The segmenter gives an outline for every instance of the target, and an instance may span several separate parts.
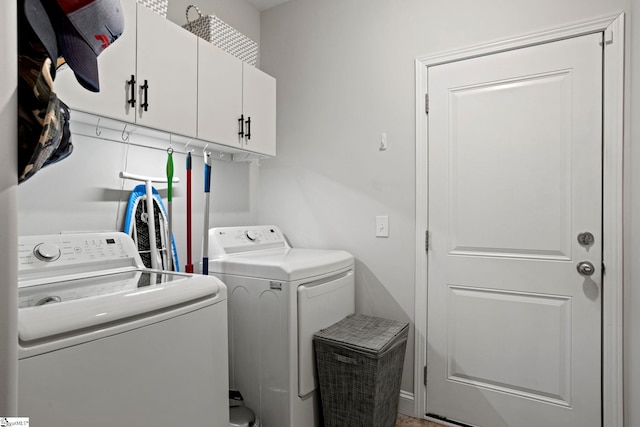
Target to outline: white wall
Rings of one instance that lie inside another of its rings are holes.
[[[15,226],[17,221],[16,201],[17,187],[17,66],[17,35],[16,2],[0,2],[0,74],[3,83],[0,87],[0,142],[2,153],[0,157],[0,243],[0,315],[0,416],[17,416],[17,343],[16,339],[17,321],[17,280],[16,276],[17,256],[17,235]]]
[[[414,320],[415,194],[415,89],[414,58],[538,32],[631,9],[630,0],[543,0],[535,2],[520,0],[453,1],[407,0],[400,2],[385,0],[293,0],[262,13],[261,29],[262,68],[278,80],[278,157],[265,162],[260,172],[259,223],[278,223],[296,246],[342,248],[351,251],[357,259],[357,311],[409,321]],[[640,270],[629,258],[627,292],[627,370],[625,374],[636,374],[627,384],[627,426],[640,426],[640,410],[632,404],[640,400],[639,352],[640,316],[631,313],[631,307],[640,304],[640,295],[632,289]],[[631,258],[640,243],[638,197],[640,189],[635,180],[627,182],[631,205],[627,230],[633,233],[627,254]],[[413,348],[408,346],[402,390],[413,393]],[[374,238],[375,215],[389,214],[390,238]],[[631,149],[628,160],[637,174],[640,167],[640,155]],[[388,151],[378,151],[382,131],[388,134]]]
[[[18,231],[19,235],[47,234],[72,231],[113,230],[122,231],[130,191],[141,182],[119,179],[119,171],[149,176],[166,177],[167,149],[143,148],[133,144],[144,143],[145,138],[133,132],[130,137],[131,144],[73,134],[74,151],[70,157],[39,172],[29,180],[19,186],[19,211]],[[253,224],[257,221],[257,209],[255,193],[257,174],[257,167],[249,164],[212,160],[210,226]],[[180,270],[184,271],[186,260],[186,162],[184,153],[175,152],[173,156],[175,175],[181,182],[174,185],[173,202],[173,230],[179,255]],[[192,212],[193,264],[197,266],[202,257],[201,249],[204,223],[204,194],[203,159],[200,151],[192,160]],[[167,200],[167,184],[155,184],[166,206]],[[173,149],[184,152],[183,144],[175,144]]]

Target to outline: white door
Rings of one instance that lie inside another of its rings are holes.
[[[428,69],[429,106],[428,127],[428,225],[430,232],[428,278],[427,413],[468,424],[486,427],[571,426],[601,426],[601,311],[602,285],[601,178],[602,174],[601,131],[602,50],[600,33],[434,66]],[[584,266],[581,274],[577,268],[582,261],[593,265],[593,275]],[[577,237],[582,233],[589,233],[581,243]]]

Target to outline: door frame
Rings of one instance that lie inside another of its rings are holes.
[[[597,32],[604,32],[603,88],[603,262],[607,271],[603,278],[602,343],[602,421],[604,426],[623,427],[623,208],[623,154],[624,132],[624,67],[625,37],[624,12],[581,23],[473,47],[416,58],[415,62],[416,90],[416,173],[415,320],[414,387],[413,404],[414,416],[423,418],[426,411],[426,392],[424,367],[427,359],[427,259],[425,251],[428,213],[428,136],[428,117],[426,107],[428,90],[427,67],[565,39]]]

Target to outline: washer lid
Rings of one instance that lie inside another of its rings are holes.
[[[177,273],[168,273],[151,270],[134,270],[130,271],[86,277],[73,280],[62,280],[52,283],[23,287],[19,289],[18,329],[20,341],[24,343],[78,331],[84,331],[111,325],[142,316],[156,314],[197,301],[210,300],[212,304],[226,298],[226,287],[217,278],[198,275],[194,276]]]
[[[354,258],[349,252],[339,250],[306,249],[298,248],[281,249],[258,251],[233,255],[209,261],[209,272],[214,273],[254,277],[282,281],[293,281],[315,277],[353,266]]]

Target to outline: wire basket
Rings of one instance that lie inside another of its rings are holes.
[[[201,38],[211,43],[252,66],[256,66],[258,53],[258,44],[220,19],[214,14],[204,16],[196,5],[189,5],[186,10],[187,23],[182,27]],[[194,20],[189,20],[189,11],[193,8],[200,16]]]
[[[166,19],[168,7],[168,0],[137,0],[138,3],[142,4],[153,11],[157,13]]]

